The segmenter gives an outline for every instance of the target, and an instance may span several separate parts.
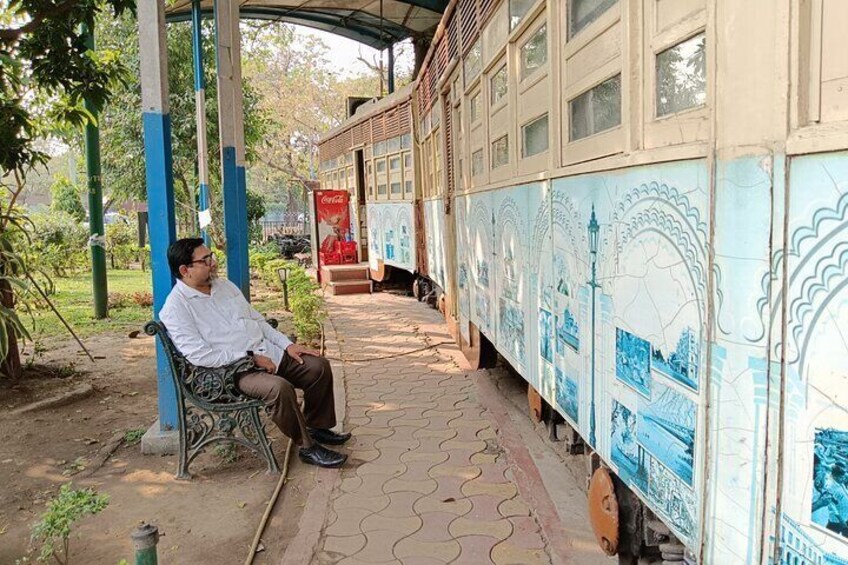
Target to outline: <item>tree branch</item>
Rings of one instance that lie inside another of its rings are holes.
[[[65,0],[65,1],[53,7],[53,9],[41,11],[34,15],[30,21],[18,28],[12,28],[0,29],[0,41],[7,43],[11,43],[17,41],[22,35],[33,32],[45,19],[61,17],[79,5],[80,0]]]

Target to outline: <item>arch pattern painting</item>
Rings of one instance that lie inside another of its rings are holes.
[[[617,173],[580,176],[554,180],[553,209],[555,278],[563,279],[562,316],[573,315],[573,321],[562,325],[563,356],[558,377],[556,405],[570,421],[577,423],[582,436],[610,462],[624,481],[638,492],[687,545],[694,546],[698,537],[700,474],[697,465],[701,450],[700,431],[707,295],[707,249],[709,197],[704,187],[707,177],[704,160],[649,167],[638,167]]]
[[[373,269],[378,268],[377,261],[382,260],[386,264],[414,273],[416,269],[415,246],[415,226],[413,220],[413,208],[411,203],[370,203],[367,207],[369,238],[369,266]]]
[[[782,340],[776,345],[786,358],[783,450],[792,456],[783,458],[781,538],[783,556],[799,550],[790,543],[793,539],[807,540],[810,552],[826,563],[848,563],[848,337],[848,171],[848,153],[800,157],[792,160],[790,168],[787,253],[775,255],[775,268],[782,269],[785,264],[787,274],[785,304],[788,312]]]
[[[521,206],[515,198],[521,198],[522,193],[514,189],[499,191],[500,202],[493,202],[493,209],[497,209],[495,258],[494,265],[497,302],[497,327],[496,332],[498,348],[521,374],[526,374],[525,368],[527,355],[526,324],[526,268],[527,258],[526,239],[526,206]],[[522,189],[528,191],[533,189],[529,188]]]

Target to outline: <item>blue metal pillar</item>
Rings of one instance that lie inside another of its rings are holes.
[[[146,169],[154,310],[156,319],[174,283],[167,261],[167,248],[176,238],[174,218],[174,204],[171,132],[168,99],[168,79],[165,25],[165,0],[150,0],[138,3],[141,82]],[[160,430],[175,430],[178,424],[176,396],[166,356],[161,344],[157,342],[158,401]]]
[[[227,277],[241,289],[245,297],[249,299],[249,267],[248,262],[246,197],[244,180],[244,145],[240,59],[240,43],[238,9],[238,0],[215,0],[214,8],[217,56],[219,123],[219,132],[221,151],[225,231],[227,242]]]
[[[205,226],[208,221],[209,207],[209,198],[208,185],[209,181],[208,166],[208,151],[206,125],[204,66],[202,44],[201,11],[200,0],[192,0],[192,29],[196,108],[198,160],[198,173],[199,187],[198,210],[202,236],[206,246],[211,248],[211,240]]]

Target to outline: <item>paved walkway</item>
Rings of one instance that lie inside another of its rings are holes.
[[[385,294],[330,299],[331,335],[339,345],[328,350],[328,355],[342,357],[346,395],[346,429],[354,434],[347,450],[351,456],[342,471],[322,470],[317,491],[304,511],[308,524],[301,523],[301,535],[313,538],[300,553],[293,547],[284,562],[351,565],[401,563],[405,565],[454,564],[546,564],[562,560],[546,542],[537,519],[547,519],[544,512],[529,510],[540,506],[534,497],[524,498],[516,485],[519,477],[524,492],[526,472],[515,467],[503,448],[490,413],[480,404],[473,375],[460,367],[461,359],[439,314],[407,298]],[[451,345],[422,349],[428,345],[450,341]]]

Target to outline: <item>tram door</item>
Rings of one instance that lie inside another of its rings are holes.
[[[455,221],[454,198],[458,188],[462,188],[462,146],[463,138],[460,104],[460,93],[457,88],[449,88],[442,92],[443,114],[445,118],[444,131],[445,165],[447,180],[445,200],[445,260],[448,279],[447,299],[445,307],[447,317],[458,317],[457,294],[459,290],[457,283],[456,230]],[[458,84],[457,78],[453,77],[447,84]]]
[[[366,205],[366,182],[363,149],[355,150],[355,183],[356,191],[355,198],[351,199],[355,208],[358,228],[359,256],[360,262],[368,262],[368,251],[369,247],[368,242],[367,216]]]

